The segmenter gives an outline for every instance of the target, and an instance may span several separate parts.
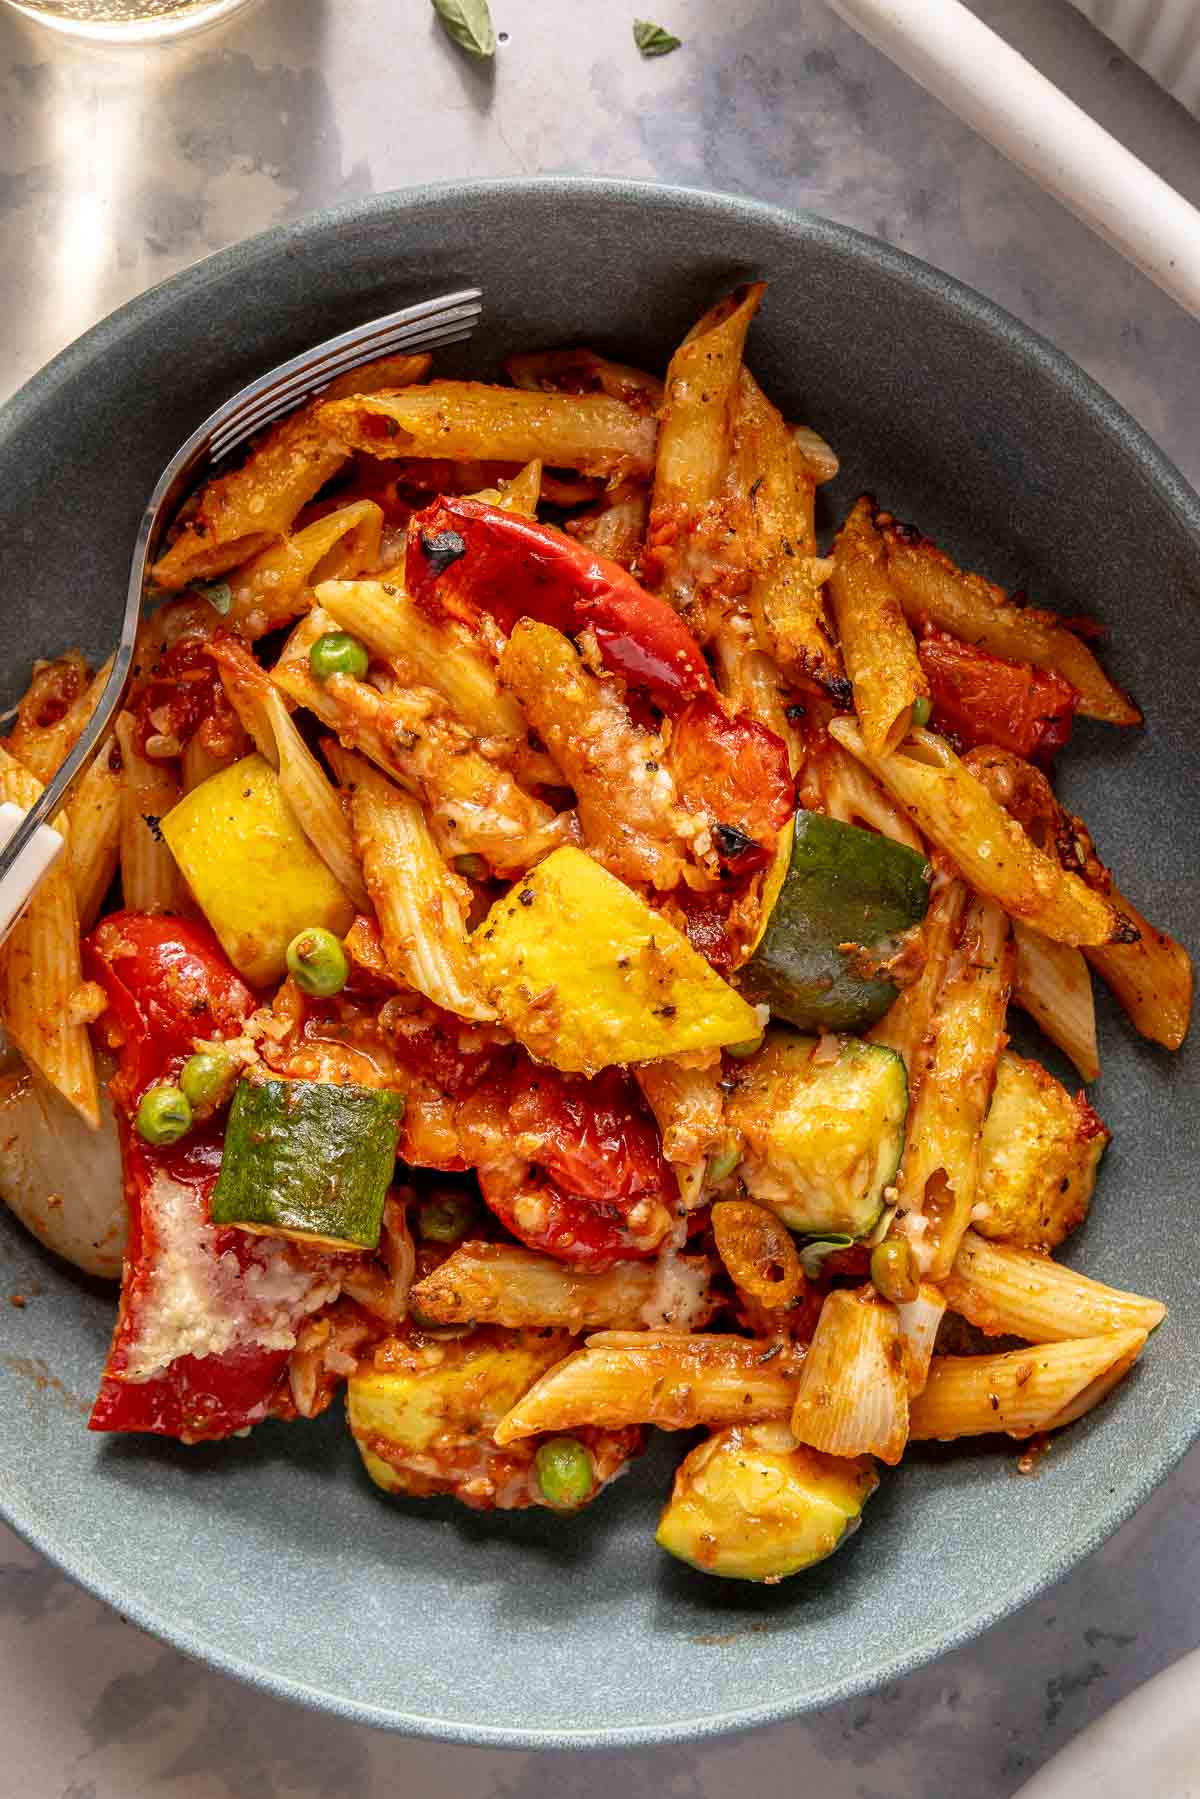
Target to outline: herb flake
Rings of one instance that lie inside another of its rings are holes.
[[[668,31],[660,25],[644,20],[634,20],[633,33],[635,44],[643,58],[659,57],[670,53],[681,46],[682,40]]]
[[[212,606],[220,615],[225,616],[233,609],[233,594],[230,584],[225,581],[215,581],[207,584],[196,584],[195,591]]]
[[[479,60],[488,60],[495,55],[497,40],[487,0],[431,0],[434,11],[447,34],[456,45]]]

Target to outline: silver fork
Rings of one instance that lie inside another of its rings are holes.
[[[165,468],[150,497],[136,538],[118,647],[109,676],[82,736],[34,805],[17,821],[16,807],[0,807],[0,944],[62,848],[62,837],[48,826],[97,752],[128,685],[145,594],[147,568],[156,555],[167,525],[194,482],[260,430],[279,419],[329,382],[363,364],[400,350],[412,354],[470,337],[482,309],[482,291],[469,288],[417,303],[367,322],[315,346],[252,381],[214,411],[188,438]]]

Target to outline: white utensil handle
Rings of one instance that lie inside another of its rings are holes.
[[[64,848],[64,838],[49,826],[40,826],[14,866],[0,881],[0,945],[4,942],[41,880],[53,865]],[[0,848],[10,840],[25,815],[21,808],[9,802],[0,803]]]
[[[1188,311],[1200,316],[1200,212],[1137,158],[957,0],[829,0],[835,11],[1150,277]]]

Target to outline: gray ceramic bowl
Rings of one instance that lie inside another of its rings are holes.
[[[0,1218],[0,1291],[43,1289],[22,1312],[0,1304],[0,1508],[33,1544],[128,1616],[192,1654],[278,1693],[363,1720],[460,1741],[583,1746],[698,1736],[788,1716],[880,1685],[972,1636],[1065,1573],[1140,1503],[1200,1431],[1200,1391],[1182,1376],[1200,1350],[1200,1285],[1194,1277],[1197,1046],[1175,1060],[1136,1038],[1101,996],[1104,1072],[1095,1101],[1115,1131],[1094,1214],[1070,1251],[1092,1273],[1167,1299],[1173,1314],[1120,1394],[1058,1442],[1036,1478],[1018,1478],[1012,1445],[918,1451],[884,1481],[853,1544],[810,1574],[766,1590],[701,1578],[654,1548],[653,1523],[681,1445],[663,1437],[640,1468],[577,1521],[534,1515],[480,1517],[448,1504],[386,1501],[364,1479],[338,1409],[313,1426],[264,1426],[248,1440],[202,1449],[89,1436],[83,1422],[110,1330],[113,1300],[46,1258],[9,1217]],[[489,369],[509,349],[583,341],[655,368],[719,290],[753,272],[771,281],[749,358],[770,394],[836,444],[845,472],[825,498],[825,525],[865,485],[973,564],[1069,613],[1092,609],[1112,627],[1110,667],[1148,708],[1147,730],[1130,736],[1081,727],[1061,781],[1138,903],[1180,936],[1197,938],[1200,504],[1136,426],[1075,368],[991,304],[883,245],[819,220],[698,193],[589,182],[529,182],[404,193],[320,216],[220,254],[129,305],[63,354],[0,413],[0,500],[5,520],[2,703],[14,698],[32,655],[81,641],[99,655],[112,637],[138,515],[158,470],[201,415],[245,379],[319,337],[407,299],[474,281],[487,291],[487,326],[456,368]]]

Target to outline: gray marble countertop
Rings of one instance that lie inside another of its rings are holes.
[[[217,247],[312,208],[402,185],[457,176],[590,172],[691,183],[811,208],[875,233],[959,276],[1034,325],[1092,372],[1153,434],[1194,483],[1200,478],[1200,328],[812,0],[655,0],[655,12],[686,41],[673,57],[642,63],[630,43],[634,6],[611,0],[492,0],[502,43],[493,81],[484,81],[439,35],[426,0],[262,0],[230,27],[166,51],[123,53],[77,50],[0,8],[0,394],[13,390],[47,358],[117,304]],[[618,1788],[632,1799],[717,1797],[734,1785],[765,1799],[813,1789],[828,1799],[1005,1799],[1077,1731],[1140,1682],[1200,1642],[1200,1449],[1138,1515],[1069,1580],[971,1646],[875,1696],[792,1725],[702,1748],[579,1757],[476,1751],[405,1741],[283,1706],[179,1657],[76,1590],[0,1526],[0,1790],[29,1799],[384,1799],[602,1799]],[[975,8],[1191,199],[1200,201],[1200,128],[1059,0],[975,0]]]

